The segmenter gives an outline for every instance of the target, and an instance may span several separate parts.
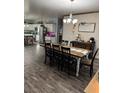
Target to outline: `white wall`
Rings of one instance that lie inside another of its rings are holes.
[[[94,37],[96,42],[96,48],[99,48],[99,13],[90,13],[88,14],[74,15],[73,17],[78,19],[78,22],[75,28],[75,32],[74,33],[72,32],[73,28],[73,24],[68,24],[64,23],[63,28],[63,39],[66,40],[67,40],[71,41],[76,39],[76,35],[79,34],[81,34],[81,39],[85,41],[88,41],[90,37]],[[82,32],[78,32],[78,25],[80,22],[95,23],[96,23],[95,32],[93,33]],[[98,54],[97,57],[98,59]]]

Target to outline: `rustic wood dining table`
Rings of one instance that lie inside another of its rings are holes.
[[[81,60],[85,55],[88,59],[88,56],[91,51],[91,50],[80,48],[70,46],[60,45],[60,52],[61,50],[61,46],[65,47],[70,48],[70,54],[77,59],[76,73],[77,78],[79,76],[80,64]]]

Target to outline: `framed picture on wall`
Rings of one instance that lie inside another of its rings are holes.
[[[80,22],[82,23],[79,23],[78,27],[78,31],[81,32],[86,32],[93,33],[95,30],[96,23],[86,23]]]

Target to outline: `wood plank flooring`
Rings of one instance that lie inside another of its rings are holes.
[[[57,66],[49,66],[49,64],[44,64],[44,56],[45,58],[44,52],[44,48],[38,45],[35,45],[31,46],[25,46],[24,49],[24,82],[24,93],[83,93],[84,88],[85,88],[91,79],[89,76],[89,69],[87,68],[82,68],[79,77],[72,76],[68,76],[68,74],[64,72],[58,71]],[[98,60],[95,60],[94,67],[94,74],[98,68],[99,64]]]

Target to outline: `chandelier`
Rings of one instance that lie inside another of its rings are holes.
[[[72,15],[72,13],[70,13],[68,17],[63,19],[64,24],[65,23],[69,23],[76,24],[78,21],[78,19],[74,19]],[[71,2],[71,3],[75,0],[70,0]]]

